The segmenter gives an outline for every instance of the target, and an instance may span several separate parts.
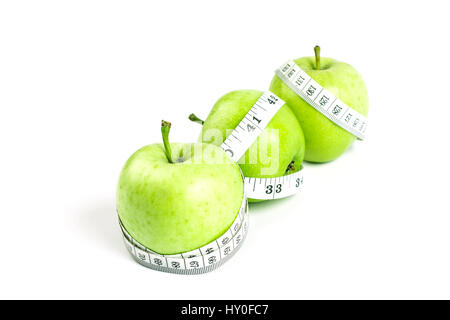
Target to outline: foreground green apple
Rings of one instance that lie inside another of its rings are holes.
[[[288,173],[292,173],[300,169],[303,161],[305,150],[305,145],[303,132],[294,114],[287,105],[283,105],[254,143],[241,158],[238,162],[245,177],[250,177],[269,178],[282,176]],[[219,99],[214,106],[205,121],[202,121],[193,115],[189,116],[191,120],[199,122],[203,124],[201,137],[200,138],[203,142],[221,145],[226,138],[238,125],[251,108],[264,92],[253,90],[240,90],[228,93]]]
[[[121,172],[117,189],[117,210],[122,223],[130,235],[144,246],[160,254],[175,254],[194,250],[221,236],[232,224],[239,212],[243,197],[243,181],[238,165],[234,162],[217,146],[205,144],[169,144],[168,139],[169,123],[163,122],[162,128],[164,144],[154,144],[143,147],[129,158]]]
[[[327,162],[335,159],[347,150],[355,140],[355,136],[334,123],[311,106],[301,98],[292,90],[275,74],[269,89],[281,98],[292,108],[298,119],[305,135],[306,147],[305,160],[312,162]],[[297,65],[318,83],[337,97],[349,106],[355,110],[366,116],[368,115],[368,96],[366,88],[362,78],[356,70],[351,66],[345,63],[329,58],[320,58],[320,47],[315,47],[316,57],[306,57],[294,60]]]

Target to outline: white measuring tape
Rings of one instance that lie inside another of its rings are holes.
[[[229,135],[220,147],[235,161],[238,161],[263,131],[267,125],[279,110],[285,103],[282,99],[278,97],[270,91],[264,93],[252,107],[235,129]],[[264,200],[283,198],[294,194],[299,191],[303,183],[303,172],[301,170],[291,174],[274,178],[263,178],[245,177],[244,182],[244,186],[248,197],[253,199]]]
[[[300,190],[303,184],[303,174],[302,170],[297,172],[284,176],[273,178],[257,178],[245,177],[245,188],[248,198],[263,200],[278,199],[293,195]]]
[[[240,247],[247,234],[248,228],[248,203],[244,192],[242,204],[238,214],[230,228],[221,236],[217,239],[198,249],[180,254],[170,255],[162,255],[151,250],[142,245],[129,234],[119,219],[119,223],[122,231],[123,237],[126,247],[137,262],[144,266],[155,270],[180,274],[199,274],[208,272],[217,268],[232,256]]]
[[[271,92],[265,92],[256,102],[238,125],[231,133],[220,147],[236,162],[241,158],[252,144],[263,131],[272,118],[285,103],[284,101]]]
[[[300,68],[294,61],[290,60],[275,71],[279,78],[304,100],[314,108],[336,124],[362,140],[364,139],[368,123],[368,118],[347,105],[321,86]]]

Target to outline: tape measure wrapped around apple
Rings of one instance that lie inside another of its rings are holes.
[[[244,191],[243,175],[238,165],[227,154],[223,149],[214,145],[198,143],[189,144],[169,143],[168,136],[171,124],[163,120],[161,129],[164,143],[148,145],[135,152],[127,161],[121,172],[118,185],[116,206],[120,224],[127,249],[138,262],[147,267],[161,271],[184,274],[195,274],[207,272],[215,269],[237,251],[245,237],[248,227],[247,198]]]
[[[200,136],[200,141],[222,147],[239,165],[245,177],[245,189],[250,202],[260,201],[287,197],[299,191],[303,183],[302,163],[305,151],[305,145],[303,132],[294,114],[284,101],[271,92],[263,92],[255,90],[242,90],[231,92],[220,98],[213,107],[205,121],[201,120],[193,114],[189,115],[190,120],[202,124],[202,132]]]
[[[320,47],[315,46],[315,57],[305,57],[284,63],[276,72],[269,89],[284,100],[291,108],[297,117],[305,136],[306,147],[305,160],[311,162],[327,162],[335,159],[345,152],[357,138],[361,140],[365,138],[368,121],[368,94],[363,80],[359,73],[350,65],[333,59],[320,57]]]

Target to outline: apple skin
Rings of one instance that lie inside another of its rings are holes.
[[[305,137],[306,147],[305,160],[311,162],[327,162],[336,159],[348,149],[356,139],[354,135],[340,127],[316,110],[301,98],[292,90],[275,74],[270,86],[270,90],[286,102],[292,109],[296,115],[302,127]],[[318,83],[352,108],[367,117],[369,107],[368,94],[363,80],[359,73],[350,65],[330,58],[320,57],[321,65],[320,71],[315,69],[315,57],[306,57],[294,60],[297,65]]]
[[[131,236],[143,245],[159,254],[176,254],[196,249],[218,238],[232,225],[241,207],[243,196],[243,180],[238,165],[229,158],[223,150],[213,145],[171,143],[173,159],[185,158],[183,162],[173,163],[168,162],[163,144],[154,144],[143,147],[130,157],[121,171],[117,189],[117,210],[122,223]],[[186,150],[190,150],[192,156],[187,155]]]
[[[292,173],[299,170],[303,161],[305,150],[305,142],[302,129],[290,108],[285,103],[268,124],[265,129],[238,162],[245,177],[273,178],[285,175],[289,164],[294,161],[295,170],[289,173]],[[239,90],[228,93],[223,96],[216,102],[208,116],[204,122],[200,139],[204,142],[221,145],[232,129],[235,129],[263,93],[262,91],[252,90]],[[273,145],[279,143],[279,151],[276,155],[271,149],[267,152],[259,152],[259,146]],[[221,139],[211,141],[208,136],[209,130],[220,130],[221,134]],[[257,149],[257,158],[254,164],[244,160],[249,158],[249,153],[252,148]],[[264,171],[272,167],[277,169],[269,173]],[[270,130],[266,129],[277,129],[278,132]],[[248,200],[254,202],[253,198]]]

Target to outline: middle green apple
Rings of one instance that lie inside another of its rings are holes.
[[[277,177],[292,173],[300,170],[303,160],[305,152],[305,142],[302,129],[294,114],[285,103],[271,120],[263,131],[240,159],[238,163],[245,177],[270,178]],[[200,140],[206,143],[211,143],[220,146],[228,136],[239,124],[263,93],[262,91],[252,90],[238,90],[226,94],[217,101],[203,124]]]

